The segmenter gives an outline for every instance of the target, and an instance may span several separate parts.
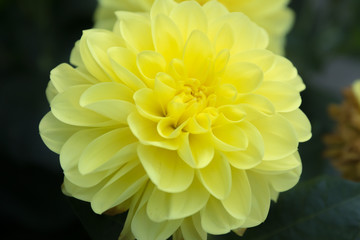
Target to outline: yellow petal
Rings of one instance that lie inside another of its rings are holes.
[[[311,132],[311,125],[308,119],[304,113],[299,109],[297,109],[291,112],[281,113],[279,113],[289,121],[296,131],[297,137],[300,142],[304,142],[310,139],[312,135]]]
[[[121,82],[125,83],[125,85],[134,90],[137,90],[146,87],[145,83],[139,78],[140,74],[138,71],[136,64],[136,54],[132,51],[126,48],[118,47],[114,47],[109,49],[108,53],[112,66],[114,70]]]
[[[118,121],[122,123],[126,123],[128,115],[133,111],[135,111],[135,107],[132,100],[133,91],[129,88],[122,84],[113,82],[106,83],[101,83],[94,85],[86,90],[82,95],[80,99],[80,104],[81,106],[91,110],[109,118]]]
[[[94,187],[102,181],[108,176],[113,173],[116,169],[112,169],[111,171],[105,171],[93,173],[88,174],[84,175],[79,172],[78,166],[76,166],[68,170],[64,171],[64,176],[72,183],[82,188],[89,188]]]
[[[279,115],[275,115],[270,117],[265,118],[254,121],[252,123],[260,132],[263,138],[265,150],[264,155],[264,159],[268,160],[279,159],[287,156],[296,151],[298,146],[298,142],[297,138],[296,133],[293,128],[288,121]]]
[[[41,138],[49,149],[57,153],[60,153],[60,151],[65,142],[75,133],[78,131],[82,130],[83,128],[66,124],[60,121],[56,118],[53,116],[52,112],[48,112],[43,118],[40,123],[39,126],[39,130]]]
[[[156,222],[160,222],[164,221],[184,218],[192,215],[201,210],[205,205],[209,197],[209,193],[196,178],[194,181],[185,191],[177,193],[167,193],[155,188],[149,199],[147,206],[147,212],[150,219]]]
[[[50,72],[50,77],[51,81],[54,85],[58,92],[62,92],[66,90],[68,88],[72,86],[84,84],[88,84],[95,83],[98,81],[92,77],[81,72],[67,64],[64,64],[64,63],[59,65]]]
[[[248,215],[250,211],[252,202],[250,185],[245,171],[233,168],[232,169],[231,173],[232,177],[232,187],[229,196],[222,201],[224,207],[230,215],[238,219],[245,219]]]
[[[207,36],[202,32],[198,30],[194,30],[189,37],[187,41],[184,49],[183,58],[187,71],[189,77],[195,78],[203,82],[206,78],[209,72],[210,64],[214,54],[214,50],[212,45]]]
[[[153,20],[152,27],[152,36],[154,43],[155,48],[157,52],[161,54],[165,58],[167,62],[174,58],[180,58],[181,54],[181,50],[183,45],[182,37],[180,31],[175,23],[167,16],[161,14],[156,16]]]
[[[245,150],[248,146],[248,139],[241,127],[236,124],[226,124],[217,126],[212,128],[212,138],[215,144],[215,148],[222,151],[234,151]]]
[[[220,29],[217,33],[216,37],[215,38],[215,44],[216,52],[219,52],[226,49],[228,50],[232,49],[233,46],[235,41],[235,38],[233,30],[229,24],[227,23],[225,23]]]
[[[187,40],[190,35],[194,30],[198,30],[206,34],[208,25],[206,16],[201,6],[197,2],[193,1],[186,1],[181,3],[174,8],[171,13],[170,17],[173,21],[177,23],[180,30],[182,34],[182,38],[184,42]]]
[[[58,93],[58,92],[55,87],[51,81],[49,81],[49,82],[46,89],[46,97],[49,103],[51,103],[51,102],[53,99]]]
[[[145,172],[139,163],[140,162],[132,161],[127,164],[116,173],[101,190],[96,193],[93,198],[91,202],[91,206],[94,212],[100,214],[109,209],[123,202],[128,199],[136,193],[146,182],[148,178]]]
[[[169,75],[165,73],[158,73],[156,76],[154,86],[154,92],[162,106],[163,110],[167,108],[167,104],[173,99],[177,91],[176,88],[176,84],[174,79]]]
[[[79,103],[81,95],[92,85],[80,85],[68,88],[65,92],[60,93],[52,100],[51,105],[51,110],[55,117],[61,121],[68,124],[72,125],[81,126],[102,126],[111,125],[115,124],[115,122],[91,110],[81,107]]]
[[[170,13],[177,4],[173,1],[163,0],[157,0],[159,1],[154,1],[154,3],[151,8],[150,13],[151,18],[153,19],[157,16],[160,15],[164,15],[169,16],[170,14]]]
[[[136,239],[148,240],[161,239],[167,239],[181,226],[182,219],[164,221],[160,223],[152,221],[148,216],[146,210],[146,205],[139,208],[134,217],[132,223],[131,228],[132,226],[132,231]]]
[[[262,160],[264,155],[264,145],[262,137],[258,130],[254,126],[247,122],[241,122],[241,128],[245,133],[249,140],[247,149],[242,151],[226,152],[224,153],[227,159],[232,166],[239,169],[250,169],[254,167],[259,164]]]
[[[290,189],[295,186],[298,182],[302,171],[302,167],[301,165],[290,171],[287,171],[283,173],[274,175],[273,174],[269,175],[266,176],[266,178],[274,189],[276,191],[281,192],[286,191]]]
[[[154,87],[154,81],[157,74],[161,72],[164,72],[166,67],[166,61],[165,59],[160,53],[152,51],[143,51],[137,55],[137,66],[145,81],[149,87]]]
[[[120,25],[120,30],[121,34],[125,41],[128,48],[137,52],[148,50],[153,50],[154,48],[153,43],[151,39],[151,31],[150,20],[148,16],[130,12],[120,11],[115,13],[120,22],[119,27]]]
[[[187,123],[187,122],[182,123],[180,126],[177,126],[177,120],[169,117],[167,117],[160,120],[157,126],[158,133],[163,137],[166,138],[176,138],[180,136],[182,132],[182,130]]]
[[[241,107],[242,106],[236,105],[223,105],[223,106],[218,107],[220,114],[221,112],[228,122],[234,123],[238,123],[242,121],[245,118],[246,114]]]
[[[85,148],[95,139],[111,130],[112,129],[100,128],[90,128],[92,129],[87,129],[79,131],[74,134],[66,141],[61,150],[60,155],[60,163],[63,170],[66,171],[78,165],[79,159]]]
[[[227,67],[222,80],[222,83],[226,83],[234,85],[237,89],[239,93],[247,93],[252,92],[259,87],[263,80],[263,74],[260,68],[253,64],[242,62],[238,62],[240,63],[235,63],[227,66]]]
[[[251,210],[245,222],[241,227],[246,228],[256,226],[263,222],[266,218],[270,207],[270,192],[268,184],[262,175],[254,173],[250,171],[247,171],[247,174],[252,194],[251,199],[252,197],[251,204]]]
[[[158,99],[158,98],[152,89],[146,88],[145,88],[138,90],[134,95],[134,99],[136,106],[139,111],[140,114],[145,117],[154,121],[158,121],[165,117],[165,114],[163,109]]]
[[[257,94],[262,95],[269,99],[274,106],[277,112],[286,112],[293,111],[299,107],[301,103],[301,98],[299,92],[292,86],[286,83],[280,82],[270,81],[266,81],[254,92]]]
[[[205,13],[208,19],[216,19],[220,17],[229,13],[228,9],[222,4],[217,1],[207,1],[203,6],[203,10]]]
[[[196,214],[191,216],[184,219],[181,225],[181,230],[183,237],[183,239],[191,239],[206,240],[207,238],[207,233],[202,229],[201,225],[201,221],[200,214],[198,213]]]
[[[210,118],[208,113],[199,113],[194,117],[190,117],[184,129],[191,134],[201,134],[205,133],[209,131],[211,126],[211,118]]]
[[[237,100],[237,102],[246,113],[246,119],[249,121],[254,120],[267,116],[271,115],[275,113],[275,109],[274,105],[270,102],[270,100],[263,96],[256,94],[247,94],[240,96]]]
[[[134,135],[138,138],[140,142],[146,145],[151,145],[156,146],[167,149],[174,150],[178,149],[179,145],[179,143],[178,139],[166,139],[160,136],[157,130],[157,123],[154,122],[144,118],[139,114],[135,112],[134,112],[129,115],[128,119],[128,123],[130,128]]]
[[[208,134],[184,134],[181,143],[180,147],[178,151],[179,156],[190,166],[194,168],[202,168],[208,165],[213,158],[214,154],[214,147],[211,141],[211,136]]]
[[[84,64],[81,58],[80,49],[80,40],[79,40],[75,42],[74,47],[71,52],[70,57],[70,63],[75,66],[85,68]]]
[[[224,199],[228,197],[232,186],[232,182],[231,169],[229,164],[224,157],[220,153],[216,153],[209,165],[204,168],[198,170],[199,176],[201,181],[207,190],[215,197],[219,199]]]
[[[132,134],[129,128],[120,128],[109,132],[97,138],[88,145],[84,150],[80,158],[79,163],[79,170],[82,174],[86,174],[91,172],[103,170],[105,164],[120,151],[127,146],[132,143],[136,142],[137,140]],[[123,159],[118,159],[118,161],[112,161],[112,164],[107,164],[107,168],[111,168],[116,167],[122,164],[132,158],[137,152],[126,151],[127,154],[121,154]]]
[[[190,167],[181,159],[175,151],[167,150],[161,148],[150,146],[140,145],[138,148],[138,153],[140,160],[144,167],[148,175],[154,184],[161,190],[167,192],[175,193],[180,192],[185,190],[189,187],[193,180],[194,174],[194,170]]]
[[[300,166],[301,164],[300,156],[299,156],[298,152],[294,152],[296,153],[290,154],[290,155],[280,159],[268,161],[267,160],[263,161],[253,169],[254,171],[266,174],[272,174],[272,173],[276,174],[276,173],[288,171],[296,168]]]
[[[203,229],[207,232],[211,234],[223,234],[227,233],[233,229],[240,227],[245,220],[233,218],[226,210],[220,200],[216,199],[217,198],[210,197],[208,202],[201,212],[200,211],[201,217],[201,224]]]
[[[99,81],[105,82],[110,81],[116,81],[118,78],[114,72],[107,54],[107,50],[112,47],[124,46],[123,39],[109,31],[105,30],[95,29],[83,31],[83,35],[80,41],[80,52],[82,60],[88,71]]]

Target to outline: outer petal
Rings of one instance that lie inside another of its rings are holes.
[[[240,126],[231,123],[213,127],[212,130],[212,134],[213,140],[215,144],[216,149],[223,151],[234,151],[245,150],[248,146],[248,138]]]
[[[245,220],[240,220],[233,217],[229,214],[223,206],[221,202],[215,198],[211,197],[208,202],[205,208],[200,212],[201,216],[201,224],[203,229],[207,232],[211,234],[223,234],[227,233],[233,229],[240,227]]]
[[[193,180],[194,174],[194,170],[181,160],[176,151],[172,151],[163,149],[156,147],[150,146],[140,145],[138,149],[139,158],[152,182],[162,191],[174,193],[181,192],[185,190],[189,187]]]
[[[162,191],[155,188],[149,199],[147,206],[147,211],[149,218],[154,221],[159,222],[167,220],[180,219],[190,216],[201,210],[205,205],[209,197],[210,196],[208,192],[196,178],[195,178],[192,184],[185,191],[177,193],[167,193]]]
[[[136,161],[132,161],[127,164],[117,172],[99,192],[97,192],[91,202],[92,209],[97,213],[100,214],[109,209],[121,203],[129,198],[135,194],[146,182],[148,178],[144,170],[140,164]]]
[[[68,89],[64,92],[60,93],[52,100],[51,105],[51,110],[55,117],[61,121],[68,124],[78,126],[99,126],[114,125],[115,122],[99,114],[85,108],[81,107],[79,103],[81,95],[91,86],[89,85],[81,85],[77,86],[74,86]]]
[[[206,240],[207,238],[207,233],[202,229],[201,225],[201,221],[200,214],[198,213],[196,214],[184,219],[181,225],[181,230],[183,237],[183,239],[189,239],[189,240],[193,239],[202,240]]]
[[[129,128],[120,128],[109,132],[97,138],[93,141],[84,149],[79,161],[79,171],[84,174],[102,170],[116,167],[133,158],[136,154],[136,148],[130,148],[131,150],[128,149],[127,146],[133,143],[137,140],[132,134]],[[116,157],[114,160],[114,155]],[[120,158],[117,156],[121,156]]]
[[[243,219],[245,220],[249,213],[251,208],[252,203],[251,190],[249,182],[245,171],[232,168],[232,187],[230,193],[228,197],[222,201],[224,207],[230,215],[238,219]]]
[[[53,151],[57,153],[60,153],[60,151],[65,142],[75,133],[78,131],[83,129],[83,128],[66,124],[60,121],[56,118],[53,116],[52,112],[48,112],[43,118],[40,123],[39,126],[40,135],[42,139],[48,148]]]
[[[160,102],[159,101],[153,90],[148,88],[144,88],[139,90],[134,94],[134,97],[135,103],[140,114],[146,118],[150,119],[154,121],[158,121],[165,117],[165,114]]]
[[[308,119],[304,113],[299,109],[293,110],[295,111],[285,113],[281,113],[281,115],[287,119],[291,124],[294,128],[295,130],[299,141],[302,142],[306,141],[310,139],[312,135],[311,132],[311,125]]]
[[[265,150],[264,155],[264,159],[271,160],[275,159],[279,159],[289,155],[297,150],[298,142],[297,138],[296,133],[293,128],[286,119],[279,115],[275,115],[270,117],[257,120],[252,122],[254,126],[258,129],[261,134],[263,138]]]
[[[231,190],[232,184],[231,169],[229,164],[224,157],[224,156],[219,153],[216,153],[213,159],[207,167],[198,170],[200,180],[208,191],[215,197],[219,199],[223,199],[227,198]]]

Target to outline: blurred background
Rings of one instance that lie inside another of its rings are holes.
[[[57,156],[45,147],[38,134],[38,124],[49,108],[44,92],[49,79],[49,71],[62,62],[68,62],[71,49],[76,41],[81,37],[82,30],[93,27],[92,16],[97,4],[95,0],[0,0],[0,60],[1,82],[0,89],[1,139],[1,158],[0,213],[2,220],[2,235],[9,239],[90,239],[75,213],[82,214],[72,209],[77,203],[72,202],[61,194],[62,173]],[[330,103],[341,102],[341,89],[351,84],[356,78],[360,78],[360,0],[293,0],[290,6],[296,13],[296,21],[293,29],[288,37],[287,56],[297,68],[307,85],[307,89],[303,94],[303,103],[302,108],[312,122],[313,136],[312,140],[300,146],[304,167],[303,179],[308,179],[320,173],[333,171],[322,157],[323,146],[321,139],[323,134],[331,130],[333,122],[327,117],[326,107]]]

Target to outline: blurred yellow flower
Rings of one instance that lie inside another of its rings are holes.
[[[280,55],[284,55],[285,38],[293,24],[294,19],[294,15],[290,8],[287,7],[289,0],[217,0],[221,3],[225,5],[230,12],[241,12],[248,16],[254,22],[265,29],[269,35],[269,40],[270,38],[268,49]],[[112,29],[113,26],[116,20],[115,11],[124,11],[147,12],[149,11],[154,0],[99,0],[99,5],[95,13],[95,28],[101,28]],[[200,4],[202,5],[212,0],[196,0]],[[187,0],[175,0],[178,2],[182,2]]]
[[[287,190],[297,184],[301,171],[301,162],[297,149],[299,141],[307,141],[311,137],[309,121],[299,108],[301,102],[300,93],[305,87],[295,68],[288,60],[267,50],[268,37],[265,31],[252,22],[243,13],[231,13],[220,3],[212,1],[201,6],[195,1],[177,3],[171,0],[157,0],[148,15],[129,12],[117,12],[118,20],[113,31],[94,29],[85,31],[73,51],[70,61],[76,68],[64,63],[52,70],[47,95],[52,110],[40,122],[40,133],[47,146],[60,155],[60,162],[65,174],[63,189],[64,193],[79,199],[90,202],[93,210],[99,214],[109,210],[113,213],[129,211],[120,239],[166,239],[172,235],[186,239],[206,239],[207,233],[223,234],[235,229],[256,226],[266,219],[271,199],[276,200],[278,193]]]

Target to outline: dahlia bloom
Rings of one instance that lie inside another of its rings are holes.
[[[299,141],[307,141],[311,137],[309,120],[299,108],[301,102],[300,93],[305,87],[295,68],[288,60],[267,50],[268,38],[266,32],[241,13],[231,13],[221,4],[215,1],[208,2],[202,6],[194,1],[178,3],[171,0],[156,0],[149,14],[126,12],[117,12],[118,20],[113,31],[94,29],[85,31],[73,50],[70,62],[74,65],[62,64],[52,70],[47,92],[51,110],[40,123],[40,133],[47,146],[60,155],[60,162],[64,172],[63,190],[65,194],[90,202],[93,210],[99,214],[109,211],[117,213],[128,211],[126,223],[119,239],[166,239],[174,233],[174,238],[195,239],[206,239],[207,233],[223,234],[235,229],[256,226],[266,219],[271,199],[276,200],[278,193],[289,189],[297,183],[301,172],[301,162],[297,149]]]
[[[248,16],[254,22],[265,29],[269,35],[269,40],[270,38],[268,49],[278,54],[283,55],[284,53],[285,37],[292,26],[294,18],[294,15],[290,8],[287,7],[289,0],[217,0],[221,3],[231,12],[241,12]],[[111,29],[116,20],[115,12],[120,10],[140,12],[149,12],[154,0],[99,0],[99,5],[95,13],[95,28],[102,28]],[[196,0],[200,4],[202,5],[212,0]],[[176,2],[182,2],[188,0],[176,0]]]

